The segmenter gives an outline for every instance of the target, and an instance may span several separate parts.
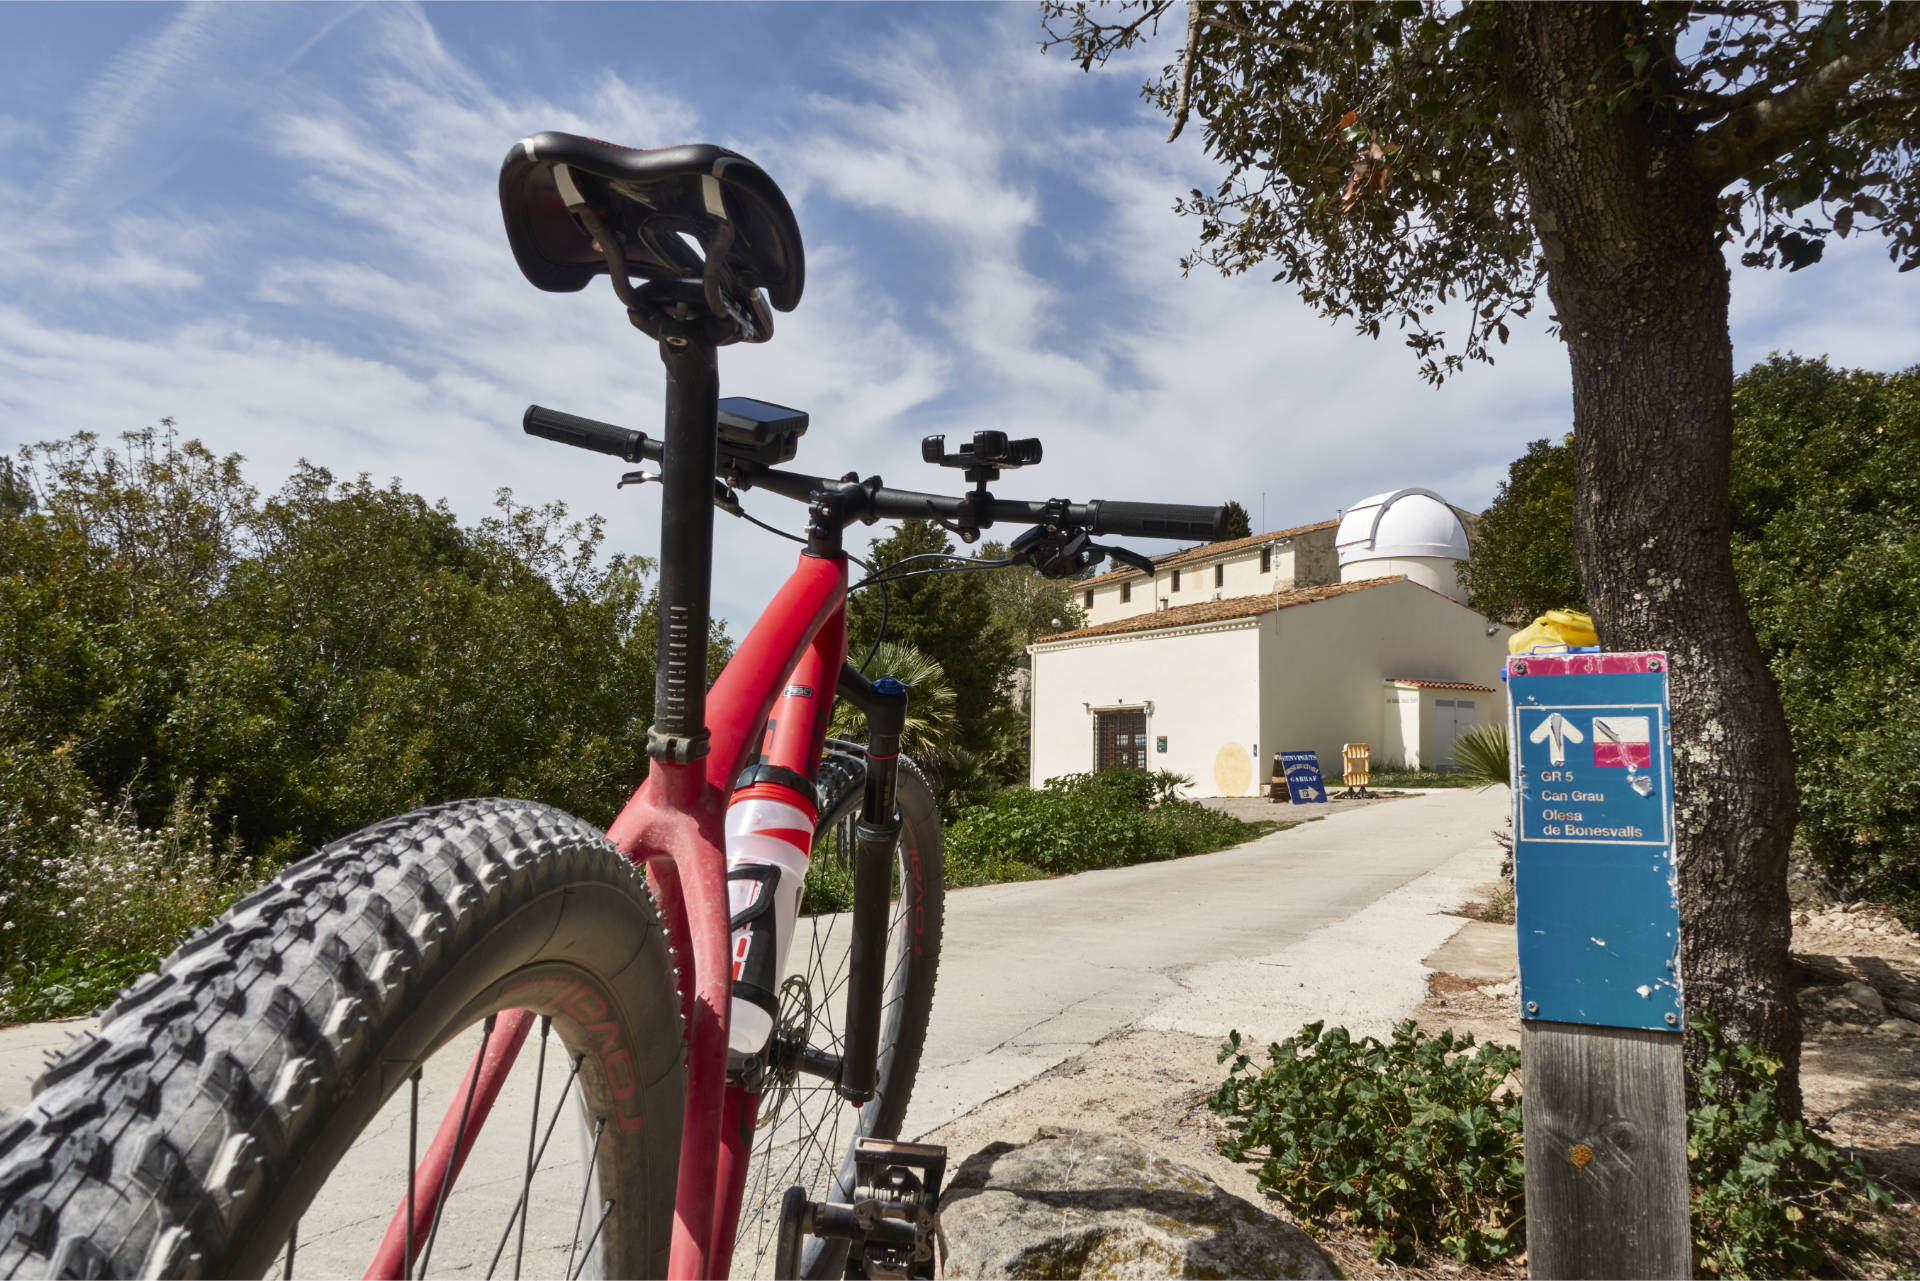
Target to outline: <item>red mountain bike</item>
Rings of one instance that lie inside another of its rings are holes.
[[[606,273],[635,326],[656,341],[668,377],[664,437],[531,407],[526,432],[658,468],[625,475],[663,487],[658,669],[647,778],[608,832],[530,801],[479,800],[440,805],[375,824],[291,866],[119,997],[100,1030],[50,1063],[31,1106],[0,1124],[0,1272],[71,1276],[329,1274],[399,1277],[446,1271],[582,1276],[929,1275],[943,1154],[896,1138],[926,1039],[941,934],[943,881],[938,811],[925,778],[898,754],[909,692],[896,681],[869,681],[846,662],[847,526],[887,518],[931,518],[971,540],[992,524],[1026,525],[1006,560],[1065,577],[1123,550],[1094,545],[1095,534],[1201,539],[1218,536],[1220,508],[998,499],[986,488],[1003,470],[1040,461],[1040,443],[985,430],[953,453],[929,436],[922,456],[963,470],[972,490],[952,498],[788,471],[807,415],[759,401],[718,397],[717,348],[765,339],[803,292],[802,240],[787,201],[769,176],[744,157],[711,145],[640,151],[548,132],[513,147],[499,181],[509,240],[524,274],[542,289],[570,291]],[[798,565],[709,691],[706,671],[713,515],[755,488],[805,503],[809,520]],[[809,857],[853,885],[850,913],[798,915]],[[864,747],[825,738],[836,696],[861,708],[871,731]],[[548,1150],[560,1118],[574,1118],[578,1147],[567,1160]],[[423,1145],[419,1116],[444,1104],[445,1116]],[[899,565],[867,581],[951,570]]]

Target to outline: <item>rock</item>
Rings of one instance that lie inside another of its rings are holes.
[[[1905,1018],[1920,1021],[1920,1002],[1897,1000],[1892,1003],[1899,1014]]]
[[[1872,1017],[1870,1021],[1877,1021],[1885,1016],[1886,1012],[1885,1002],[1878,992],[1870,985],[1863,981],[1854,980],[1841,985],[1840,992],[1853,1004]]]
[[[941,1275],[988,1278],[1281,1277],[1331,1278],[1339,1275],[1304,1232],[1219,1187],[1199,1171],[1164,1158],[1126,1137],[1044,1126],[1024,1145],[994,1143],[969,1157],[956,1172],[942,1200],[942,1228],[951,1250]]]
[[[1920,1037],[1920,1023],[1904,1018],[1896,1017],[1884,1020],[1875,1028],[1876,1034],[1895,1036]]]
[[[1829,992],[1820,1013],[1826,1020],[1838,1023],[1860,1025],[1870,1025],[1879,1021],[1879,1016],[1872,1014],[1845,996],[1835,992]]]
[[[1805,911],[1794,912],[1792,920],[1795,925],[1805,925],[1809,924],[1810,918],[1810,914]]]

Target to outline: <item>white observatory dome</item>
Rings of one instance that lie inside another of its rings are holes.
[[[1458,581],[1458,571],[1469,555],[1467,532],[1457,512],[1440,496],[1426,489],[1406,488],[1365,498],[1344,513],[1335,539],[1343,582],[1400,574],[1464,603],[1465,594]]]

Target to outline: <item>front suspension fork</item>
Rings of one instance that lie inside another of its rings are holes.
[[[865,713],[869,730],[863,803],[856,825],[856,856],[845,1043],[837,1092],[856,1106],[871,1100],[876,1092],[878,1052],[887,966],[887,934],[893,867],[902,824],[897,805],[897,767],[908,702],[907,686],[889,677],[870,682],[850,665],[845,665],[838,681],[838,693]]]

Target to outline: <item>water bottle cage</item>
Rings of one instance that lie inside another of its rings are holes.
[[[761,1009],[778,1020],[777,976],[774,972],[776,952],[774,908],[782,870],[776,866],[748,864],[728,869],[728,882],[739,880],[754,882],[758,887],[750,902],[730,917],[730,929],[736,936],[743,928],[747,931],[745,939],[735,938],[732,995]]]

